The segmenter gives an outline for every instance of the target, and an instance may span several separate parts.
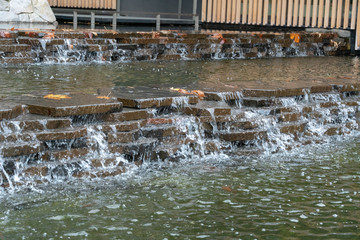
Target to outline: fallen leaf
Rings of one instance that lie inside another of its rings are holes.
[[[98,96],[95,98],[102,99],[110,99],[110,97],[106,96]]]
[[[202,91],[198,90],[195,90],[191,91],[191,94],[197,95],[201,100],[204,99],[205,95],[206,94]]]
[[[222,186],[222,189],[228,192],[232,192],[232,188],[229,186]]]
[[[290,36],[290,38],[294,40],[295,43],[299,43],[300,41],[300,34],[296,33],[291,33]]]
[[[59,95],[53,94],[49,94],[45,96],[42,98],[50,99],[59,100],[64,99],[68,99],[72,98],[66,95]]]
[[[16,29],[13,27],[9,30],[14,31]]]

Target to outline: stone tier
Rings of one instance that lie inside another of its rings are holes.
[[[108,177],[126,172],[131,163],[140,164],[145,161],[178,161],[185,158],[221,153],[238,158],[244,158],[250,155],[290,150],[305,145],[327,142],[331,137],[353,133],[359,129],[360,85],[353,85],[328,85],[299,89],[279,89],[265,90],[247,89],[224,93],[205,92],[205,100],[201,100],[196,96],[177,93],[162,89],[132,89],[133,94],[118,88],[110,89],[106,97],[102,93],[106,90],[99,90],[100,95],[51,95],[23,99],[18,103],[13,103],[3,100],[1,108],[0,133],[0,159],[5,171],[0,174],[2,186],[10,186],[15,177],[21,180],[17,184],[24,184],[35,179],[43,182],[50,178],[87,177]],[[140,107],[138,103],[122,108],[127,102],[138,101],[134,96],[139,96],[148,104],[149,108]],[[326,96],[336,96],[339,101],[327,100]]]
[[[55,30],[49,32],[32,30],[15,30],[0,30],[0,63],[7,64],[23,64],[45,62],[107,61],[137,61],[150,60],[229,59],[240,59],[297,56],[318,56],[341,55],[350,53],[350,38],[342,37],[335,33],[310,33],[306,32],[288,33],[256,33],[234,32],[213,33],[209,32],[191,33],[172,31],[150,32],[140,32],[130,33],[102,30],[85,30],[81,31]],[[266,96],[271,94],[264,90],[261,95]],[[288,97],[293,93],[287,92]],[[249,91],[250,96],[254,95]]]

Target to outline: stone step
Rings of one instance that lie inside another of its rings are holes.
[[[218,130],[222,130],[223,131],[227,130],[227,131],[246,130],[255,129],[259,127],[259,124],[258,119],[242,119],[231,122],[223,122],[217,123],[217,126]]]
[[[170,107],[173,105],[183,105],[184,103],[191,104],[196,104],[198,101],[198,97],[194,95],[186,95],[175,92],[168,90],[156,89],[158,88],[140,87],[133,88],[125,87],[116,87],[111,90],[112,95],[119,101],[122,102],[124,107],[139,108],[139,109],[150,108]]]
[[[83,127],[79,127],[81,128],[66,129],[62,129],[58,130],[58,129],[44,131],[39,133],[36,133],[36,138],[40,141],[45,141],[64,140],[68,140],[81,138],[87,136],[87,128]]]
[[[0,58],[0,64],[8,64],[12,65],[21,64],[28,64],[36,62],[34,61],[36,60],[32,57],[3,57],[5,58]]]
[[[266,140],[267,138],[267,132],[264,130],[243,130],[245,131],[229,132],[223,131],[219,131],[219,136],[220,140],[222,140],[230,142],[242,142],[252,140]]]
[[[300,96],[305,94],[304,88],[292,88],[294,89],[288,88],[290,89],[246,89],[242,90],[242,93],[245,98],[248,97],[285,97]],[[329,87],[331,87],[330,84]]]
[[[133,142],[139,139],[140,135],[140,134],[139,130],[132,130],[134,131],[124,132],[110,133],[107,135],[107,139],[108,143],[112,144],[113,143],[128,143]]]
[[[12,120],[2,121],[0,125],[0,132],[8,132],[6,133],[12,132],[35,131],[41,131],[47,129],[69,128],[71,125],[71,118],[52,118],[46,117],[39,115],[27,114],[25,115],[21,115]]]
[[[22,114],[23,110],[22,105],[14,103],[11,103],[5,100],[1,100],[0,103],[0,121],[5,120],[11,119],[15,118],[21,114]]]
[[[283,113],[277,116],[279,118],[277,118],[279,122],[294,122],[299,121],[302,117],[302,113],[298,112],[291,112],[289,113]]]
[[[296,122],[294,123],[291,122],[287,123],[283,123],[279,125],[279,127],[280,133],[285,134],[289,134],[296,135],[299,133],[303,133],[306,129],[307,122]]]
[[[107,116],[106,115],[105,121],[114,122],[120,121],[121,122],[127,121],[142,120],[152,117],[153,117],[153,113],[146,109],[142,110],[129,108],[123,108],[123,111],[121,112],[116,113],[112,113]]]
[[[97,126],[95,127],[99,130],[101,130],[105,133],[114,132],[127,132],[139,129],[147,125],[147,120],[143,119],[144,120],[138,120],[121,122],[109,123],[105,123]]]
[[[38,97],[30,99],[24,102],[27,106],[30,113],[35,114],[56,117],[77,116],[81,115],[94,114],[101,114],[105,113],[118,112],[122,111],[122,104],[111,99],[107,99],[107,97],[90,95],[80,94],[75,94],[73,95],[60,95],[61,99],[54,99],[42,98]]]
[[[243,112],[234,112],[233,114],[229,115],[221,115],[215,116],[215,120],[212,116],[200,116],[199,119],[200,122],[211,123],[211,122],[224,123],[229,122],[236,121],[245,117],[245,113]]]
[[[0,45],[0,52],[14,52],[27,51],[31,51],[32,47],[31,45],[23,44],[13,44],[11,45]]]
[[[247,97],[242,99],[242,105],[246,107],[254,107],[258,108],[263,107],[267,107],[279,105],[281,106],[282,104],[281,100],[278,98],[265,98],[251,97]]]
[[[20,142],[14,143],[5,143],[1,144],[0,151],[1,156],[6,158],[10,157],[14,157],[24,155],[28,155],[37,153],[41,151],[40,142],[36,142],[35,141],[31,142],[26,142],[18,143]]]
[[[187,115],[202,116],[206,116],[213,117],[221,115],[231,115],[232,110],[227,104],[223,102],[218,102],[202,101],[194,106],[189,106],[184,108],[183,112]]]
[[[152,150],[155,148],[158,143],[158,139],[146,138],[140,138],[136,141],[131,143],[117,144],[110,144],[109,146],[109,150],[111,153],[120,154],[124,155],[125,158],[130,161],[135,161],[146,160],[150,158]]]
[[[167,125],[163,126],[159,126],[143,128],[141,130],[142,136],[143,136],[147,138],[154,138],[161,139],[165,137],[178,136],[184,136],[186,135],[186,131],[183,129],[179,128],[179,126],[173,125]]]
[[[65,160],[65,159],[69,160],[77,158],[80,158],[87,155],[90,151],[89,148],[71,148],[73,149],[58,150],[46,151],[41,153],[40,158],[41,160],[46,161],[54,161]]]

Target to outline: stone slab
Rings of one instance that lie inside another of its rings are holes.
[[[29,113],[36,114],[55,117],[75,116],[91,114],[109,113],[116,112],[120,112],[122,109],[122,104],[111,99],[107,99],[97,98],[102,96],[79,94],[75,95],[65,95],[71,98],[60,99],[58,100],[54,99],[38,98],[29,99],[28,101],[24,102],[28,107]]]
[[[2,144],[2,146],[0,150],[0,154],[4,157],[12,157],[24,155],[28,155],[40,152],[40,146],[39,142],[27,142],[25,143],[14,143]]]
[[[0,121],[6,119],[12,119],[20,115],[23,111],[23,109],[21,105],[14,103],[8,102],[4,100],[2,101],[0,101]]]
[[[194,95],[188,95],[182,94],[168,90],[164,90],[156,88],[144,87],[116,87],[111,90],[112,97],[113,95],[118,101],[122,102],[124,107],[137,108],[139,109],[150,108],[169,107],[173,105],[181,105],[185,103],[194,104],[198,102],[198,97]]]
[[[230,132],[220,132],[219,137],[221,140],[233,142],[238,142],[252,140],[263,140],[267,138],[267,133],[266,131],[258,130],[247,130],[249,131]]]
[[[153,114],[146,109],[146,110],[141,109],[123,108],[123,110],[122,112],[114,113],[109,114],[106,118],[106,121],[114,122],[116,121],[120,121],[120,122],[124,121],[128,121],[141,120],[146,119],[153,116]]]

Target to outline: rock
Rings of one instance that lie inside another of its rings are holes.
[[[56,22],[56,18],[51,9],[47,0],[9,0],[11,1],[0,0],[0,11],[1,15],[0,20],[2,22],[20,22],[43,23],[52,23]]]

